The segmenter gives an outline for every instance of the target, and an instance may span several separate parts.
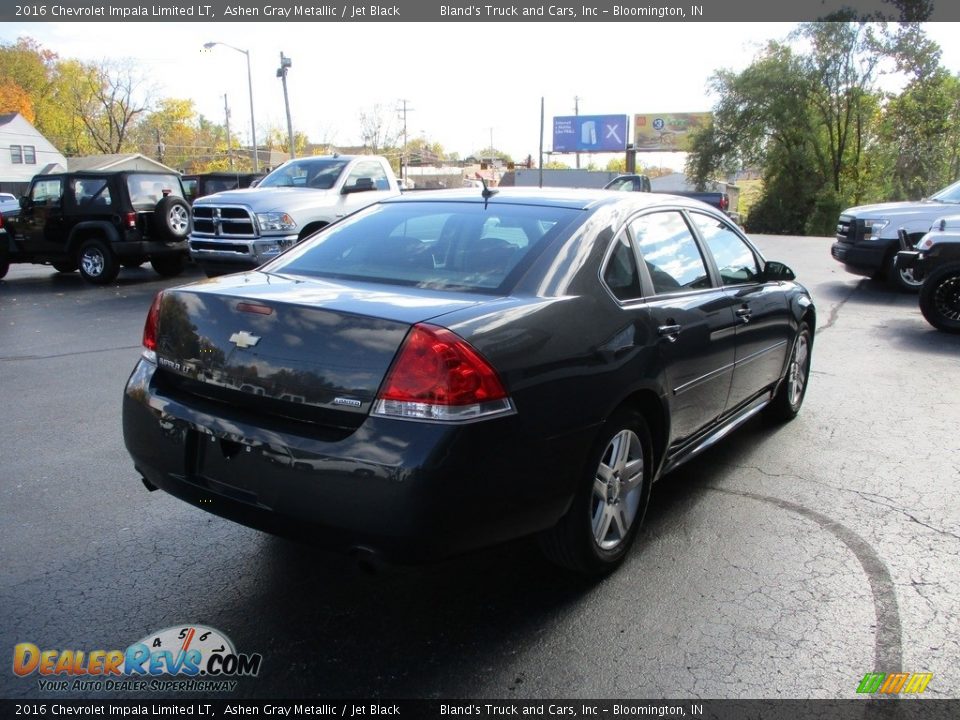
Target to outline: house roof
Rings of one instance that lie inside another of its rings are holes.
[[[0,113],[0,125],[5,125],[12,121],[19,113],[15,112],[11,112],[9,113]]]
[[[153,169],[177,173],[177,171],[157,161],[138,153],[127,153],[125,154],[110,154],[74,157],[68,158],[69,171],[104,170],[118,169],[119,166],[133,162],[148,165]]]

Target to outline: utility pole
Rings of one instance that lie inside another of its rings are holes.
[[[575,113],[575,117],[579,117],[579,100],[582,99],[578,96],[574,97],[575,104],[574,109]],[[580,155],[579,150],[576,154],[576,169],[580,169]],[[578,144],[580,139],[578,136],[577,140]],[[578,125],[578,123],[574,122]]]
[[[406,99],[399,100],[401,107],[396,109],[402,113],[403,131],[403,145],[401,151],[400,161],[401,171],[401,179],[404,185],[406,185],[407,177],[407,170],[406,155],[408,142],[407,123],[407,113],[413,111],[413,108],[409,108],[407,104],[409,101]]]
[[[295,158],[295,149],[294,138],[286,80],[288,71],[292,64],[292,60],[281,52],[280,55],[281,63],[277,73],[277,77],[281,78],[282,82],[285,106],[288,131],[289,154],[291,160]]]
[[[228,95],[224,93],[225,126],[226,128],[227,154],[228,152],[229,167],[230,171],[234,171],[234,165],[232,152],[230,128],[230,112],[228,104]]]
[[[165,146],[161,138],[161,132],[159,126],[156,130],[156,137],[158,160],[162,163],[164,159]]]

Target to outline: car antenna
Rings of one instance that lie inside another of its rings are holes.
[[[481,194],[485,201],[485,206],[487,201],[499,191],[495,188],[488,187],[487,182],[484,178],[481,177],[481,182],[483,186],[483,189]]]

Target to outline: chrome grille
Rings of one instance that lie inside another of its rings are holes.
[[[194,235],[203,235],[220,238],[253,238],[258,237],[256,226],[253,216],[247,208],[239,206],[194,205],[193,209],[194,221],[193,225]]]

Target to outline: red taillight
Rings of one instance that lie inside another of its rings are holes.
[[[136,224],[137,214],[134,212],[127,212],[124,217],[126,225],[130,228],[136,228]]]
[[[385,380],[375,406],[375,414],[420,419],[457,421],[473,419],[512,411],[512,405],[495,369],[466,342],[448,329],[419,323],[408,334]]]
[[[156,295],[149,310],[144,326],[142,344],[147,350],[156,351],[156,335],[161,303],[163,295],[163,291],[159,291]]]

